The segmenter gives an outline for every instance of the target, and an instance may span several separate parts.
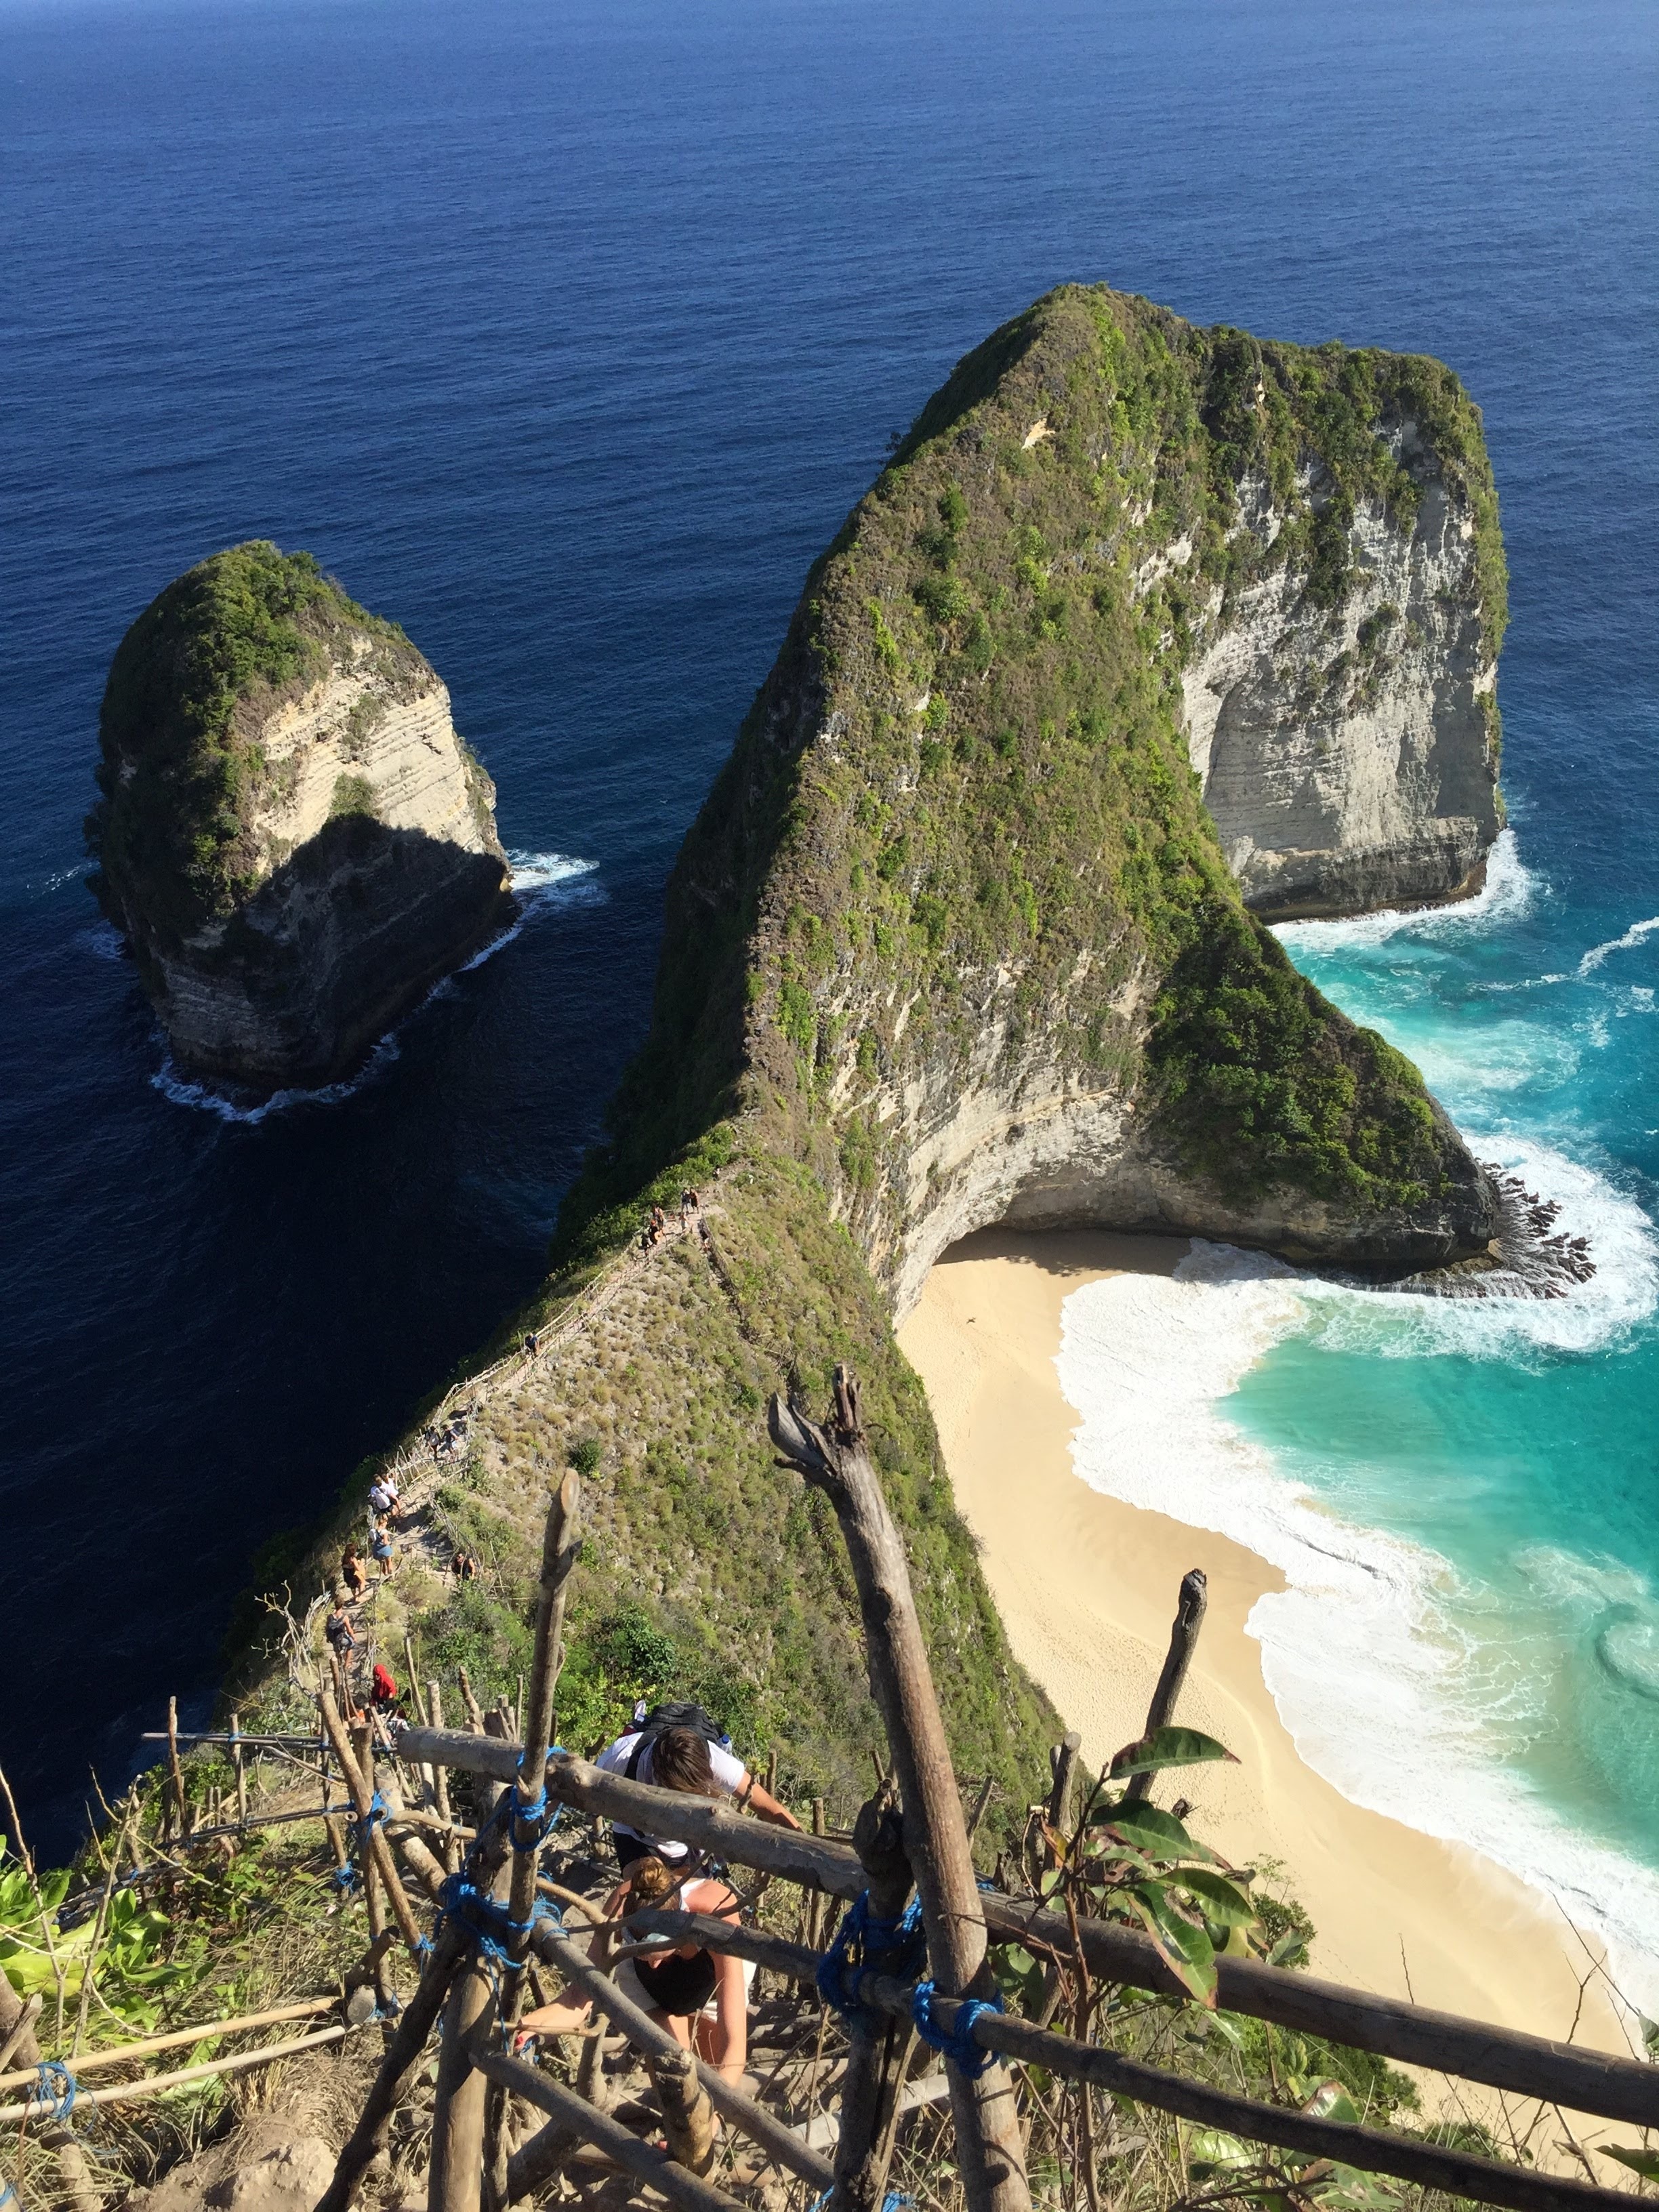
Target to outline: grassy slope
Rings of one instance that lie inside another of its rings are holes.
[[[647,1200],[716,1179],[724,1281],[690,1247],[659,1253],[551,1362],[481,1416],[471,1470],[441,1496],[448,1522],[489,1560],[487,1585],[425,1609],[422,1662],[467,1663],[480,1689],[510,1691],[520,1666],[544,1496],[574,1448],[601,1447],[563,1710],[567,1741],[599,1741],[639,1691],[701,1691],[752,1752],[776,1746],[788,1785],[853,1802],[874,1738],[840,1543],[822,1508],[773,1467],[762,1425],[764,1395],[787,1382],[821,1403],[836,1358],[857,1364],[893,1507],[904,1530],[961,1770],[1000,1772],[1011,1808],[1036,1790],[1054,1718],[1014,1668],[947,1486],[921,1390],[893,1344],[884,1297],[828,1198],[837,1188],[860,1226],[884,1200],[880,1141],[860,1095],[971,1047],[984,979],[1003,963],[1015,977],[1013,1045],[1040,1030],[1072,1060],[1156,1084],[1196,1164],[1246,1187],[1273,1179],[1343,1194],[1359,1208],[1408,1200],[1442,1172],[1436,1134],[1415,1071],[1303,984],[1241,906],[1200,805],[1174,715],[1182,654],[1200,597],[1189,576],[1136,598],[1132,567],[1184,534],[1210,582],[1225,586],[1265,560],[1297,560],[1315,600],[1340,588],[1344,553],[1297,492],[1297,455],[1322,454],[1334,502],[1418,495],[1370,426],[1407,404],[1496,530],[1477,417],[1449,373],[1426,361],[1261,346],[1235,332],[1201,333],[1141,301],[1069,289],[1039,304],[964,362],[813,574],[784,648],[676,868],[652,1037],[616,1103],[613,1139],[569,1197],[548,1290],[530,1319],[555,1316],[623,1249]],[[1274,482],[1290,524],[1265,553],[1241,526],[1233,483],[1247,465]],[[1114,1006],[1127,979],[1162,981],[1149,1045]],[[1484,522],[1477,592],[1494,592],[1502,562]]]

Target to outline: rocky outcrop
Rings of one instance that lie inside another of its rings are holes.
[[[1331,603],[1310,602],[1296,566],[1276,567],[1230,596],[1217,584],[1206,593],[1182,688],[1188,749],[1225,855],[1251,908],[1269,920],[1332,916],[1443,902],[1480,888],[1487,854],[1501,826],[1495,696],[1497,640],[1483,600],[1478,557],[1481,522],[1469,483],[1443,468],[1417,421],[1403,416],[1384,432],[1419,494],[1413,511],[1401,515],[1378,498],[1360,502],[1350,525],[1345,586]],[[1268,549],[1290,519],[1258,482],[1243,501],[1252,530]]]
[[[1493,1187],[1406,1060],[1322,999],[1245,904],[1285,914],[1448,896],[1468,885],[1497,824],[1492,665],[1504,618],[1503,553],[1478,416],[1449,370],[1418,357],[1269,345],[1101,289],[1062,289],[963,361],[813,573],[783,651],[684,851],[672,884],[653,1040],[618,1101],[611,1188],[620,1192],[725,1115],[739,1150],[802,1160],[901,1314],[944,1247],[988,1223],[1081,1224],[1203,1234],[1387,1279],[1484,1256],[1498,1220]]]
[[[176,1059],[185,1068],[257,1091],[328,1083],[350,1071],[392,1024],[501,926],[510,909],[506,862],[493,823],[494,786],[453,727],[446,686],[401,632],[355,606],[308,559],[256,543],[216,556],[169,586],[130,630],[113,663],[102,717],[101,803],[88,823],[101,902],[128,938]]]

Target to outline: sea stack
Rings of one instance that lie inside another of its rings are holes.
[[[100,801],[87,822],[100,903],[127,938],[178,1063],[190,1072],[260,1093],[328,1083],[351,1073],[388,1027],[503,925],[511,910],[507,865],[493,820],[494,785],[453,724],[447,687],[400,629],[356,605],[310,556],[257,540],[217,553],[170,584],[132,624],[114,656],[100,714]]]

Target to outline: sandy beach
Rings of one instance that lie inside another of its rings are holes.
[[[1200,1566],[1208,1577],[1208,1618],[1177,1717],[1216,1735],[1239,1756],[1239,1766],[1194,1768],[1181,1778],[1197,1832],[1241,1865],[1277,1859],[1317,1929],[1311,1966],[1321,1975],[1549,2037],[1574,2039],[1625,2052],[1630,2047],[1609,2003],[1593,1982],[1580,2008],[1579,1984],[1594,1955],[1549,1902],[1474,1850],[1435,1840],[1350,1802],[1302,1762],[1262,1680],[1259,1647],[1244,1626],[1256,1598],[1283,1583],[1269,1564],[1226,1539],[1120,1503],[1092,1490],[1073,1472],[1068,1445],[1079,1418],[1062,1395],[1054,1366],[1064,1300],[1083,1285],[1122,1271],[1170,1273],[1187,1242],[1079,1231],[1021,1237],[992,1230],[964,1242],[936,1266],[899,1339],[928,1390],[959,1508],[983,1545],[983,1565],[1017,1656],[1048,1692],[1096,1765],[1138,1734],[1165,1648],[1182,1573]]]

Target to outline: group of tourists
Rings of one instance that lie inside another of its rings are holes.
[[[660,1203],[653,1203],[649,1208],[641,1230],[640,1243],[642,1249],[653,1249],[667,1233],[669,1224],[667,1212]],[[686,1185],[680,1193],[678,1209],[682,1235],[689,1235],[695,1225],[700,1226],[701,1202],[699,1194],[695,1188]]]

